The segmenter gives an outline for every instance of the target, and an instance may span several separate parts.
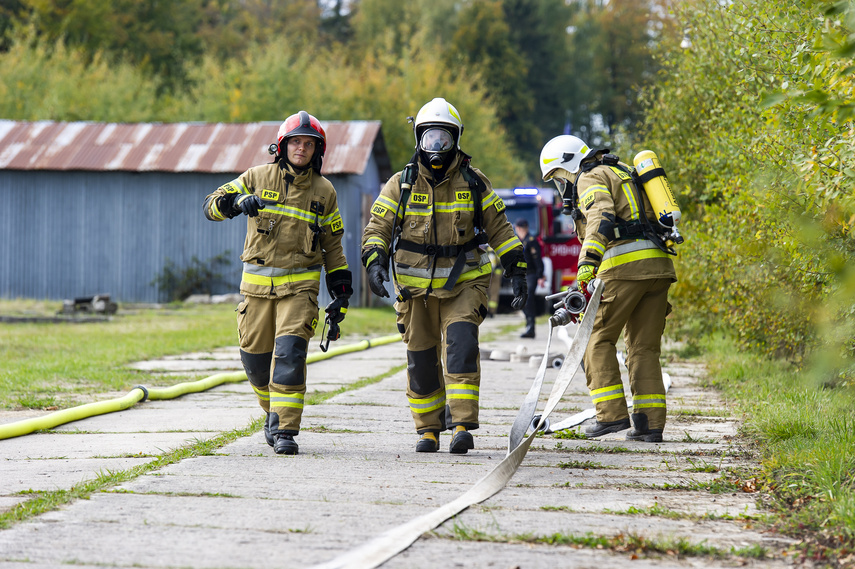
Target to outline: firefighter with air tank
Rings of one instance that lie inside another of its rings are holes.
[[[306,388],[306,366],[308,342],[315,334],[319,316],[318,300],[321,272],[324,268],[327,289],[333,299],[325,310],[330,330],[326,340],[337,340],[338,325],[344,318],[352,291],[352,278],[342,247],[343,226],[334,186],[320,174],[326,143],[326,134],[318,119],[303,110],[285,119],[278,132],[277,143],[270,146],[273,162],[253,167],[207,196],[204,203],[204,214],[211,221],[222,221],[242,214],[246,216],[247,230],[242,256],[243,269],[240,291],[245,298],[237,307],[240,356],[248,378],[267,417],[263,433],[276,454],[298,454],[298,445],[293,439],[299,432]]]
[[[572,216],[582,245],[577,270],[577,285],[584,289],[595,276],[603,281],[604,289],[584,358],[584,370],[596,413],[595,424],[585,429],[586,437],[591,438],[632,428],[626,435],[627,440],[661,442],[666,420],[666,395],[659,358],[666,317],[671,310],[667,293],[676,276],[671,257],[676,243],[682,242],[676,227],[680,215],[663,170],[655,154],[646,150],[635,157],[633,170],[606,149],[593,149],[576,136],[562,135],[552,139],[541,150],[540,165],[544,181],[554,181],[562,197],[566,212]],[[631,425],[615,345],[623,331],[626,347],[632,403]]]
[[[471,431],[479,427],[480,364],[478,330],[488,311],[488,290],[493,265],[484,249],[488,244],[499,257],[514,291],[513,307],[518,310],[527,299],[526,270],[522,246],[506,216],[504,205],[485,176],[470,165],[470,157],[459,149],[464,125],[456,108],[442,98],[435,98],[420,109],[413,122],[417,150],[407,166],[388,181],[374,203],[362,240],[362,259],[368,273],[369,288],[380,297],[390,296],[383,283],[391,278],[396,301],[397,325],[407,349],[407,398],[418,435],[415,452],[437,452],[440,432],[452,429],[449,451],[460,455],[475,447]]]

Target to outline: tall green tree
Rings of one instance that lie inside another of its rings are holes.
[[[496,105],[501,122],[509,132],[513,132],[515,147],[522,141],[533,141],[540,137],[540,131],[533,121],[522,121],[520,117],[531,117],[535,108],[535,97],[526,80],[530,64],[519,51],[511,36],[511,30],[504,13],[502,0],[485,0],[471,3],[460,12],[460,24],[455,33],[445,59],[450,69],[467,69],[472,82],[483,85],[491,101]]]
[[[70,46],[83,48],[84,53],[101,53],[104,57],[128,61],[148,73],[160,78],[167,87],[181,84],[185,77],[186,63],[201,55],[202,44],[196,33],[201,23],[203,0],[185,0],[174,2],[152,2],[148,0],[115,0],[109,3],[98,0],[22,0],[30,13],[30,22],[41,38],[50,43],[61,40]]]
[[[573,12],[568,40],[571,83],[567,99],[567,113],[571,132],[596,144],[599,139],[611,139],[620,130],[633,132],[643,116],[643,108],[639,101],[640,92],[653,83],[658,66],[652,52],[660,41],[673,40],[675,33],[673,20],[667,13],[668,4],[655,0],[578,0],[571,5]]]
[[[504,122],[505,128],[513,134],[521,156],[529,166],[530,179],[539,180],[541,175],[536,165],[544,142],[563,132],[565,121],[565,94],[570,85],[566,41],[570,13],[564,0],[503,0],[503,7],[515,48],[525,59],[527,67],[524,77],[526,88],[533,94],[534,106],[529,114],[510,114]]]

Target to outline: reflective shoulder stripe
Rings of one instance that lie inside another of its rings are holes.
[[[395,208],[398,207],[398,203],[393,201],[382,194],[378,196],[376,200],[374,200],[375,205],[378,204],[384,207],[388,207],[392,208],[392,211],[395,211]]]
[[[655,244],[648,240],[639,240],[616,246],[608,250],[605,254],[599,269],[601,272],[610,268],[638,260],[654,258],[668,258],[668,254],[660,250]]]
[[[621,187],[626,198],[630,206],[630,219],[635,220],[639,219],[639,207],[633,187],[630,183],[624,183]]]
[[[598,192],[604,193],[610,195],[610,193],[605,185],[600,184],[596,184],[588,187],[579,195],[579,200],[582,201],[589,195]]]

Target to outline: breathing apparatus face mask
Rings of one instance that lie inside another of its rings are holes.
[[[432,169],[438,170],[443,168],[451,150],[454,148],[454,139],[451,133],[444,129],[434,127],[426,130],[421,136],[419,143],[420,150],[425,154]]]

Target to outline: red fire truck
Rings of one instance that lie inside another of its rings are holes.
[[[545,313],[546,307],[543,297],[567,288],[575,282],[577,262],[581,247],[580,243],[576,236],[572,220],[569,216],[561,214],[561,202],[553,188],[519,187],[511,189],[495,189],[505,204],[507,217],[512,224],[522,217],[529,222],[529,231],[537,237],[543,252],[545,286],[539,286],[535,292],[538,299],[538,313]],[[503,278],[500,294],[500,308],[509,309],[512,292],[509,281]]]

